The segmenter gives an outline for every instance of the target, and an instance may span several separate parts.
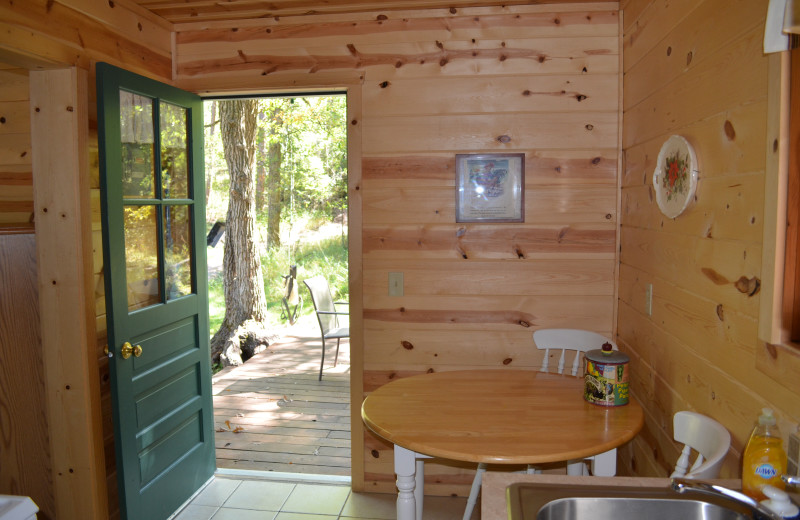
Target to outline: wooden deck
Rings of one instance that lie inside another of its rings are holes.
[[[350,475],[350,461],[349,340],[342,340],[338,366],[332,367],[336,342],[328,342],[323,380],[319,382],[320,344],[316,323],[301,319],[299,323],[286,331],[285,336],[240,367],[230,367],[214,375],[213,382],[217,468],[254,470],[327,475]]]

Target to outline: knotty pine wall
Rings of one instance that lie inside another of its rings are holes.
[[[632,464],[629,470],[646,476],[667,476],[679,454],[672,440],[672,415],[687,408],[710,416],[722,423],[732,434],[732,448],[722,469],[722,476],[739,477],[743,447],[762,406],[774,407],[785,437],[796,427],[800,417],[800,381],[781,382],[755,367],[758,350],[764,348],[757,336],[761,292],[754,283],[762,277],[762,251],[765,204],[765,165],[773,144],[767,140],[768,108],[768,58],[761,51],[768,0],[682,0],[671,2],[624,0],[621,4],[624,19],[623,148],[625,166],[622,178],[618,330],[619,347],[632,354],[633,393],[640,399],[646,412],[645,428],[621,457]],[[696,205],[674,220],[663,217],[655,203],[651,180],[660,146],[672,133],[685,136],[696,149],[700,170]],[[652,316],[645,313],[645,291],[648,284],[653,286]]]
[[[38,517],[43,519],[54,518],[54,493],[50,475],[52,467],[46,405],[40,334],[35,241],[32,228],[0,228],[0,286],[2,293],[0,301],[0,408],[4,411],[0,420],[0,493],[33,497],[41,512]]]
[[[618,125],[619,32],[616,5],[544,6],[380,13],[246,22],[237,28],[192,23],[177,27],[177,83],[198,92],[347,86],[354,100],[364,177],[350,190],[362,197],[363,285],[363,376],[365,393],[395,376],[463,367],[535,367],[540,361],[531,349],[530,332],[540,326],[580,326],[610,334],[617,323],[620,347],[633,355],[634,390],[647,410],[646,428],[622,459],[633,461],[628,471],[663,476],[678,455],[671,441],[671,415],[679,409],[694,409],[718,419],[732,432],[735,444],[722,473],[736,476],[740,451],[760,406],[774,405],[786,431],[796,423],[798,388],[779,384],[754,368],[759,294],[741,293],[731,281],[760,277],[766,132],[767,70],[760,48],[766,1],[681,0],[669,3],[627,0],[622,2],[624,26],[624,120]],[[169,78],[169,34],[147,19],[103,5],[72,8],[59,1],[34,0],[2,7],[3,45],[56,64],[90,69],[98,58],[159,79]],[[454,224],[453,154],[521,150],[527,157],[526,223],[500,226]],[[695,145],[702,165],[697,206],[674,222],[660,216],[647,187],[661,142],[674,132],[684,135]],[[366,487],[393,492],[390,450],[368,434],[362,444]],[[617,133],[624,130],[623,149],[618,321],[614,322]],[[471,475],[456,467],[440,465],[428,471],[431,494],[463,490]],[[405,297],[386,297],[388,271],[405,272]],[[654,284],[653,316],[644,314],[645,284]],[[82,41],[64,26],[92,36]],[[105,325],[98,304],[100,338]],[[33,30],[38,38],[22,37]]]
[[[102,403],[104,458],[101,453],[96,462],[106,464],[109,518],[119,518],[107,358],[103,353],[106,337],[99,193],[99,179],[94,64],[101,60],[164,82],[172,81],[171,24],[123,0],[115,2],[100,2],[77,0],[26,0],[0,5],[0,119],[0,152],[0,226],[23,225],[33,226],[33,185],[53,182],[46,177],[60,172],[41,172],[38,178],[32,177],[31,152],[36,143],[31,143],[28,70],[75,67],[88,71],[89,123],[88,150],[92,207],[93,258],[85,258],[94,268],[97,334],[97,344],[74,343],[75,349],[88,349],[89,355],[97,357],[100,372],[91,376],[99,378]],[[45,486],[36,500],[45,506],[44,518],[90,518],[98,508],[90,494],[84,497],[81,493],[95,487],[85,472],[70,472],[69,478],[78,482],[75,493],[64,492],[69,487],[58,483],[68,477],[43,474],[40,467],[27,468],[22,465],[12,471],[23,479],[39,479]],[[66,431],[61,423],[54,421],[50,424],[14,424],[17,429],[35,432],[44,426],[49,426],[44,434],[60,440],[61,447],[77,435],[92,435],[93,432]],[[0,270],[21,269],[15,257],[0,255]],[[73,464],[84,466],[86,461],[58,460],[52,462],[53,467],[66,467]],[[39,250],[58,256],[59,251],[38,243]],[[4,482],[0,493],[20,491]],[[79,352],[63,352],[58,355],[72,360]],[[41,371],[41,366],[24,367],[25,371]],[[29,361],[41,363],[35,356]],[[24,318],[20,315],[9,320]]]
[[[31,159],[30,116],[28,70],[2,63],[0,59],[0,227],[33,226],[33,189]]]
[[[611,335],[614,326],[619,118],[620,26],[616,3],[578,5],[483,8],[374,13],[357,17],[328,16],[259,20],[235,27],[205,22],[176,27],[178,84],[191,90],[290,89],[295,85],[346,86],[362,100],[350,125],[361,128],[360,157],[362,179],[350,189],[359,196],[363,211],[350,220],[361,225],[363,303],[363,327],[363,364],[363,394],[396,378],[427,372],[466,368],[533,369],[542,363],[530,336],[540,327],[579,327]],[[526,155],[525,224],[459,224],[455,222],[455,153],[520,152]],[[363,475],[365,489],[395,492],[391,447],[354,424],[354,452],[360,448],[359,436],[364,435],[363,454],[354,453],[353,483],[358,489]],[[429,463],[426,470],[427,494],[467,493],[474,467]],[[388,297],[388,272],[404,273],[404,296]]]

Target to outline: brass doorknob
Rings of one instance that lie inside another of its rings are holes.
[[[128,342],[125,342],[121,349],[121,355],[123,359],[129,359],[132,355],[136,357],[140,357],[142,353],[142,348],[139,344],[134,347]]]

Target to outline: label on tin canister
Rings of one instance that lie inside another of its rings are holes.
[[[603,406],[619,406],[627,404],[629,399],[629,381],[627,367],[627,363],[608,363],[592,360],[587,357],[586,362],[585,384],[584,389],[584,399],[591,403]]]

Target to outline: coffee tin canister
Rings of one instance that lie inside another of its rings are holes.
[[[609,349],[590,350],[585,353],[584,398],[588,402],[602,406],[619,406],[626,405],[629,400],[629,357],[625,354],[618,351],[613,351]]]

